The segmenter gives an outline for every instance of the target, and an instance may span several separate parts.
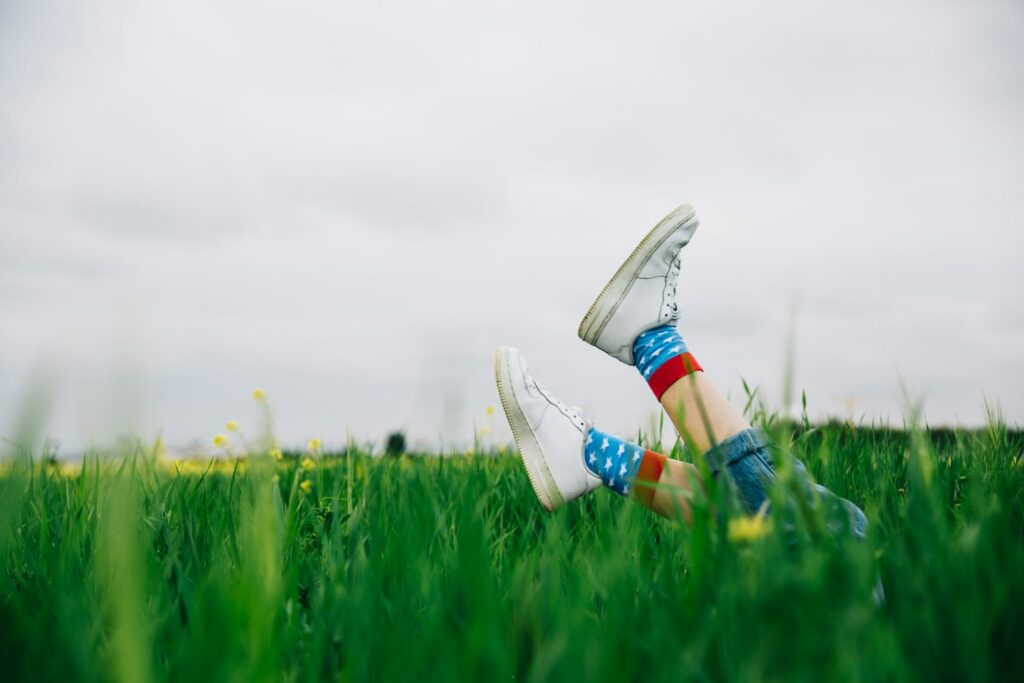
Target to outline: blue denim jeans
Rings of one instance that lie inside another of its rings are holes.
[[[734,485],[740,503],[748,514],[755,514],[768,500],[767,491],[776,477],[774,466],[768,442],[761,429],[749,428],[721,442],[705,454],[713,476],[725,469]],[[867,526],[867,518],[861,509],[846,499],[840,498],[823,486],[812,483],[805,467],[800,461],[793,459],[796,472],[809,497],[814,490],[826,508],[840,504],[847,514],[854,534],[863,539]],[[830,514],[826,516],[830,532],[837,533],[843,521],[842,516]]]
[[[760,429],[749,428],[721,442],[705,454],[713,477],[725,468],[728,473],[740,502],[748,514],[755,514],[768,500],[767,490],[775,479],[776,475],[768,441]],[[794,459],[794,468],[806,495],[811,496],[815,491],[822,505],[826,506],[826,523],[829,532],[834,535],[843,532],[844,524],[859,539],[866,535],[867,519],[862,510],[851,502],[836,495],[823,486],[812,483],[805,467],[799,460]],[[872,592],[875,603],[881,605],[886,598],[880,578],[876,578]],[[833,514],[831,509],[838,505],[846,514]]]

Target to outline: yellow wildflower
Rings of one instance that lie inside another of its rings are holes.
[[[479,436],[484,437],[488,435],[489,433],[489,427],[485,426],[481,426],[479,430]]]
[[[315,461],[311,458],[307,456],[302,459],[300,465],[303,470],[312,471],[315,467]]]
[[[178,470],[178,474],[188,476],[198,476],[204,473],[205,467],[194,459],[190,458],[179,462]]]
[[[728,539],[734,542],[742,542],[755,540],[763,536],[769,532],[771,528],[771,521],[766,519],[763,512],[753,516],[747,516],[730,519],[728,526]]]
[[[276,474],[273,474],[271,479],[273,484],[275,485],[279,484],[280,479],[279,475],[275,473]]]
[[[223,434],[218,434],[213,437],[212,442],[215,447],[220,448],[226,448],[229,442],[228,437]]]
[[[299,487],[303,492],[307,494],[311,492],[313,485],[312,481],[307,479],[300,483]]]
[[[66,477],[75,477],[80,473],[82,464],[81,461],[76,462],[60,461],[58,465],[58,469],[61,474]]]
[[[234,420],[229,420],[225,426],[228,431],[233,432],[237,432],[239,428],[238,422]]]
[[[488,416],[492,416],[495,412],[495,409],[493,405],[488,405],[485,411]]]
[[[307,449],[313,452],[317,452],[322,448],[322,443],[320,439],[315,437],[309,439],[307,443]]]
[[[229,475],[233,473],[237,467],[240,473],[243,469],[242,466],[244,461],[240,461],[235,459],[217,458],[212,467],[213,471],[223,474]]]
[[[266,399],[266,395],[265,391],[261,388],[256,388],[251,392],[252,398],[256,401],[262,401]]]
[[[283,454],[280,448],[273,448],[269,450],[269,455],[275,460],[279,461],[283,459]]]

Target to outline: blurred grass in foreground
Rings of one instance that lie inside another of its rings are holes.
[[[1024,441],[999,423],[980,431],[907,432],[840,425],[790,428],[775,424],[773,431],[824,485],[864,507],[871,521],[867,544],[848,537],[823,540],[815,514],[798,515],[796,533],[731,534],[727,505],[715,516],[699,505],[693,529],[665,521],[604,489],[551,515],[541,509],[515,456],[371,458],[356,451],[306,460],[280,455],[172,466],[143,449],[114,458],[87,457],[81,469],[19,457],[5,462],[0,480],[0,655],[6,680],[224,681],[411,680],[882,680],[1024,680]],[[879,571],[888,599],[876,607],[869,593]]]

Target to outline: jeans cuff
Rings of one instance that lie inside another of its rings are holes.
[[[750,427],[720,442],[705,453],[705,457],[714,477],[723,469],[762,449],[766,449],[768,445],[767,437],[761,429]]]

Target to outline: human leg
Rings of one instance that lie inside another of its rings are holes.
[[[699,470],[691,464],[662,456],[664,460],[662,473],[657,479],[657,484],[653,487],[641,483],[634,487],[634,495],[641,504],[662,516],[671,519],[681,519],[688,525],[692,523],[692,512],[691,503],[694,492],[701,490]],[[653,491],[649,498],[643,495],[644,490]]]
[[[747,420],[716,391],[674,326],[678,323],[677,282],[681,266],[680,252],[689,242],[697,227],[697,220],[692,207],[682,206],[673,211],[646,236],[613,276],[589,309],[580,325],[579,334],[582,339],[628,365],[635,365],[692,451],[704,454],[714,476],[723,469],[727,471],[743,506],[749,513],[757,512],[767,499],[766,487],[775,479],[775,470],[767,441],[759,430],[752,429]],[[797,461],[793,469],[809,495],[830,501],[839,500],[850,514],[853,530],[862,535],[866,522],[863,513],[851,503],[838,498],[825,488],[814,484],[803,465]]]
[[[613,436],[594,427],[579,410],[568,406],[540,384],[529,374],[525,361],[516,349],[501,347],[495,354],[495,376],[500,399],[532,486],[542,505],[549,511],[602,485],[623,496],[631,496],[643,505],[663,516],[690,519],[690,493],[696,488],[697,470],[692,465],[668,459],[663,455]]]
[[[719,442],[750,427],[747,421],[713,386],[674,326],[666,325],[646,331],[639,335],[634,343],[634,357],[637,368],[673,422],[677,430],[694,452],[703,453]]]

